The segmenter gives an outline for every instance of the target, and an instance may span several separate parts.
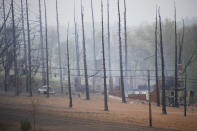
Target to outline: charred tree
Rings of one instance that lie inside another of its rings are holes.
[[[58,4],[57,0],[56,1],[56,16],[57,28],[57,32],[58,46],[58,54],[59,64],[59,68],[60,82],[61,93],[63,93],[63,87],[62,76],[62,72],[61,57],[61,51],[60,42],[59,27],[59,23],[58,8]]]
[[[158,46],[157,41],[157,29],[158,31],[157,26],[158,26],[157,19],[157,6],[156,8],[156,16],[155,31],[155,69],[156,83],[156,94],[157,102],[157,106],[160,106],[160,96],[159,92],[160,92],[158,81],[158,63],[157,60],[158,62],[157,56],[158,58],[158,54],[157,47],[158,49],[157,44]]]
[[[28,43],[28,68],[29,66],[28,73],[28,80],[29,92],[30,96],[34,95],[32,93],[32,87],[31,72],[31,45],[30,41],[31,43],[30,38],[30,33],[29,20],[28,5],[28,0],[26,0],[26,10],[27,24],[27,29]]]
[[[42,15],[41,4],[41,0],[39,0],[39,16],[40,30],[40,38],[41,52],[41,57],[42,71],[42,84],[45,85],[46,85],[46,78],[45,69],[44,54],[44,50],[43,46],[44,48],[43,39],[42,24]]]
[[[47,12],[46,5],[46,1],[44,0],[45,14],[45,32],[46,42],[45,40],[46,44],[46,73],[47,81],[46,79],[47,89],[47,97],[49,97],[49,75],[48,62],[48,36],[47,23]]]
[[[111,49],[110,38],[110,34],[109,19],[110,19],[109,12],[109,0],[107,0],[107,18],[108,22],[107,20],[108,26],[107,25],[108,29],[108,59],[109,73],[109,88],[112,89],[113,87],[112,75],[111,70]]]
[[[17,48],[16,35],[15,30],[16,32],[15,27],[15,19],[14,15],[15,17],[14,12],[14,4],[13,0],[11,2],[12,17],[12,31],[13,29],[12,33],[13,39],[13,43],[14,57],[14,76],[15,82],[16,92],[16,96],[20,95],[19,94],[18,83],[18,75],[17,60]]]
[[[78,37],[79,39],[78,33],[77,24],[75,14],[75,5],[74,8],[74,18],[75,32],[75,39],[76,53],[76,62],[77,76],[76,81],[77,79],[76,83],[77,81],[76,86],[77,90],[81,89],[81,85],[80,70],[80,62],[79,47],[79,42]]]
[[[178,77],[177,68],[178,64],[177,63],[177,31],[176,16],[176,7],[174,7],[175,13],[174,17],[175,19],[175,84],[174,82],[175,88],[174,87],[175,92],[175,96],[174,99],[175,97],[174,103],[175,101],[175,107],[178,107],[178,85],[176,84],[178,84],[177,80],[178,82]]]
[[[84,16],[83,11],[82,0],[81,1],[81,12],[82,26],[82,37],[83,41],[82,39],[83,45],[83,52],[84,66],[84,72],[85,80],[86,94],[86,99],[89,100],[90,99],[89,94],[88,78],[87,68],[86,55],[85,37],[84,24]]]
[[[24,17],[23,4],[23,0],[21,0],[21,10],[22,24],[22,29],[23,37],[24,51],[24,58],[25,72],[25,80],[26,80],[25,84],[26,88],[26,92],[28,92],[29,89],[28,84],[28,75],[27,60],[27,54],[26,39],[25,30],[24,21]]]
[[[103,17],[103,1],[101,0],[101,17],[102,31],[102,46],[103,60],[103,65],[104,79],[104,107],[105,105],[104,110],[107,111],[108,111],[108,105],[107,94],[107,90],[106,75],[105,60],[105,53],[104,38],[104,32]]]
[[[122,102],[125,103],[126,103],[125,93],[124,89],[124,85],[123,72],[122,56],[122,50],[121,35],[121,24],[120,9],[119,0],[118,1],[118,11],[119,25],[119,50],[120,64],[120,82],[122,97]]]
[[[70,73],[70,67],[69,54],[69,47],[68,43],[69,45],[68,41],[69,29],[69,25],[67,28],[67,63],[68,77],[68,83],[69,97],[69,107],[72,108],[72,100],[71,87]]]
[[[127,46],[127,18],[126,20],[127,16],[126,1],[127,0],[124,0],[124,30],[125,44],[125,77],[127,78],[128,74],[127,71],[128,73],[127,69],[128,71],[128,53],[127,49],[128,51]],[[125,85],[127,91],[128,89],[128,83],[127,79],[125,81]]]
[[[162,112],[163,114],[167,114],[166,107],[165,91],[165,66],[164,68],[165,65],[164,60],[163,47],[162,32],[162,26],[160,12],[160,8],[159,11],[159,18],[160,32],[160,45],[161,59],[161,63],[162,77]]]
[[[95,36],[95,30],[94,17],[93,3],[92,0],[91,1],[91,5],[92,19],[92,25],[93,33],[92,31],[93,39],[93,54],[94,66],[95,74],[97,69],[96,60],[96,49]],[[93,91],[95,88],[95,77],[93,77]]]

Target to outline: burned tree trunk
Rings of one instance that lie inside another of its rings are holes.
[[[75,5],[74,8],[74,17],[75,31],[75,39],[76,53],[76,66],[77,72],[76,85],[76,89],[77,91],[81,89],[81,85],[80,70],[80,62],[79,47],[79,42],[78,37],[79,39],[78,35],[77,22],[76,23],[75,12]]]
[[[26,78],[25,76],[26,81],[25,83],[26,85],[25,84],[26,87],[26,91],[27,93],[29,89],[28,84],[28,76],[27,61],[27,55],[26,40],[25,29],[24,24],[24,20],[23,5],[23,0],[21,0],[21,9],[22,23],[22,27],[23,37],[24,51],[24,58],[25,70],[25,74]]]
[[[122,95],[122,102],[125,103],[126,103],[125,93],[124,89],[124,85],[123,72],[122,56],[122,50],[121,35],[121,24],[120,9],[119,0],[118,1],[118,11],[119,25],[119,50],[120,64],[120,80],[121,78],[120,83]]]
[[[178,77],[177,68],[177,32],[176,17],[176,7],[174,7],[175,9],[175,17],[174,15],[175,19],[175,85],[174,83],[175,87],[175,90],[174,88],[175,92],[175,107],[178,107],[178,86],[177,88],[178,84],[177,86],[178,82],[177,84]]]
[[[69,48],[68,41],[69,29],[69,25],[67,28],[67,63],[68,77],[68,85],[69,95],[69,99],[70,103],[69,101],[69,107],[72,108],[72,100],[71,87],[70,73],[70,68],[69,55]]]
[[[162,112],[163,114],[167,114],[166,110],[166,106],[165,91],[165,66],[164,68],[165,65],[164,60],[163,47],[162,32],[162,26],[160,12],[160,8],[159,10],[159,17],[160,31],[160,45],[161,59],[161,63],[162,77]]]
[[[157,51],[158,53],[157,48],[157,24],[158,26],[157,19],[157,7],[156,10],[156,16],[155,31],[155,69],[156,83],[156,94],[157,102],[157,106],[160,106],[160,96],[159,92],[160,92],[158,81],[158,64],[157,59],[158,61],[157,56],[158,56]]]
[[[109,15],[109,0],[107,0],[107,15],[108,17],[107,18],[108,22],[107,20],[108,24],[108,59],[109,73],[109,88],[112,89],[113,87],[112,75],[111,70],[111,52],[110,37],[110,33],[109,20],[110,16]]]
[[[29,91],[31,97],[32,95],[32,87],[31,72],[31,50],[30,35],[30,31],[29,22],[28,7],[28,0],[26,0],[26,8],[27,22],[27,27],[28,41],[28,65],[29,69],[28,70],[28,79]]]
[[[58,39],[57,37],[58,41],[58,54],[59,64],[59,68],[60,82],[61,93],[63,93],[63,86],[62,77],[62,73],[61,58],[61,51],[60,42],[59,27],[59,22],[58,9],[58,5],[57,0],[56,1],[56,15],[57,29],[57,35]]]
[[[127,14],[126,10],[127,12],[126,7],[126,0],[124,0],[124,29],[125,33],[124,31],[125,43],[125,75],[126,79],[125,80],[125,86],[127,91],[128,89],[128,82],[127,78],[128,74],[127,71],[128,73],[127,69],[128,71],[128,58],[127,43],[127,22],[126,24],[127,20],[126,19],[127,15],[126,12]]]
[[[94,66],[95,74],[97,69],[96,60],[96,49],[95,36],[95,31],[94,18],[93,4],[92,0],[91,0],[91,4],[92,18],[92,23],[93,33],[92,31],[93,35],[93,56],[94,62]],[[95,77],[93,77],[93,91],[95,88]]]
[[[43,43],[43,39],[42,24],[42,17],[41,4],[41,0],[39,0],[39,15],[40,29],[40,37],[41,51],[41,57],[42,71],[42,84],[45,85],[46,85],[46,78],[45,69],[44,54],[44,48],[42,47],[44,47]]]
[[[47,97],[49,97],[49,75],[48,62],[48,36],[47,32],[48,34],[47,25],[47,14],[46,5],[46,1],[44,0],[45,14],[45,30],[46,44],[46,72],[47,78],[46,82],[47,86]]]
[[[12,30],[13,42],[14,56],[14,77],[15,81],[16,93],[17,97],[19,95],[18,82],[18,75],[17,60],[17,47],[16,38],[15,29],[15,25],[14,10],[14,4],[13,0],[11,2],[12,16],[12,28],[13,32]]]
[[[87,68],[86,57],[86,53],[85,38],[84,23],[84,18],[83,20],[84,17],[82,4],[82,0],[81,1],[81,12],[82,26],[82,32],[83,46],[83,52],[84,66],[84,72],[85,80],[86,94],[86,99],[89,100],[90,99],[89,94],[88,78]]]
[[[101,1],[101,17],[102,21],[101,19],[102,27],[102,46],[103,60],[103,65],[104,79],[104,107],[105,105],[104,110],[107,111],[108,111],[108,105],[107,100],[108,102],[107,97],[107,90],[106,75],[105,60],[105,54],[104,39],[104,32],[103,17],[103,4],[102,0]]]

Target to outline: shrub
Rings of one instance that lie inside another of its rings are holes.
[[[32,128],[31,123],[27,120],[22,120],[21,123],[21,131],[28,131]]]

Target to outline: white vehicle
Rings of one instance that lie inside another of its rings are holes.
[[[38,89],[38,92],[42,94],[47,94],[47,85],[46,85],[42,86],[42,87]],[[51,87],[49,87],[49,94],[55,94],[55,92],[53,88]]]

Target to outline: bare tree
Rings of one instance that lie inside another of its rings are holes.
[[[23,39],[24,49],[24,58],[25,70],[25,74],[26,78],[25,76],[26,82],[25,81],[26,86],[25,84],[26,88],[26,92],[28,92],[29,87],[28,86],[28,76],[27,61],[27,55],[26,40],[25,30],[24,23],[24,19],[23,4],[23,0],[21,0],[21,10],[22,24]]]
[[[69,95],[69,99],[70,103],[69,101],[69,107],[72,108],[72,100],[71,87],[70,73],[70,66],[69,53],[69,45],[68,41],[69,31],[69,26],[68,24],[67,31],[67,63],[68,77],[68,85]]]
[[[122,102],[125,103],[126,103],[126,101],[124,87],[123,72],[122,56],[122,50],[121,35],[121,20],[120,13],[120,9],[119,5],[120,7],[119,0],[118,1],[118,11],[119,25],[119,50],[120,64],[120,79],[121,79],[120,83],[122,95]]]
[[[107,111],[108,111],[107,94],[107,90],[106,75],[105,60],[105,53],[104,38],[104,32],[103,17],[103,1],[101,0],[101,17],[102,21],[101,19],[102,27],[102,46],[103,60],[103,65],[104,79],[104,107],[105,105],[104,110]]]
[[[6,53],[5,60],[3,60],[4,64],[3,63],[4,71],[4,90],[7,91],[8,89],[8,84],[7,80],[8,74],[8,69],[7,65],[8,67],[7,61],[8,63],[8,49],[6,49]],[[7,40],[7,32],[6,29],[7,31],[6,27],[7,29],[6,25],[6,21],[5,6],[5,0],[3,0],[3,16],[5,25],[4,26],[4,42],[6,46],[8,45]],[[2,58],[4,58],[3,56]]]
[[[109,12],[109,0],[107,0],[107,15],[108,17],[107,18],[108,22],[107,20],[108,24],[108,59],[109,73],[109,86],[111,90],[113,87],[112,75],[111,70],[111,51],[110,38],[110,34],[109,19],[110,19]]]
[[[86,57],[86,53],[85,38],[84,23],[84,16],[83,11],[82,0],[81,1],[81,12],[82,26],[82,32],[83,46],[83,52],[84,64],[84,68],[85,80],[86,94],[86,99],[89,100],[90,99],[89,94],[88,78],[87,69]]]
[[[30,31],[29,22],[28,7],[28,0],[26,0],[26,8],[27,22],[27,27],[28,41],[28,65],[29,69],[28,72],[28,79],[29,91],[31,97],[32,95],[32,87],[31,72],[31,45],[30,41],[31,43],[30,38]]]
[[[159,17],[160,31],[160,45],[161,59],[161,63],[162,77],[162,112],[163,114],[167,114],[166,107],[165,91],[165,69],[164,65],[165,65],[164,61],[163,48],[162,32],[162,26],[160,12],[160,7],[159,10]]]
[[[155,31],[155,69],[156,83],[156,94],[157,102],[157,106],[160,106],[160,98],[159,91],[158,76],[158,64],[157,59],[158,55],[157,52],[158,54],[157,47],[157,29],[158,31],[157,26],[158,26],[157,19],[157,6],[156,8],[156,16]]]
[[[13,33],[12,31],[13,38],[13,42],[14,56],[14,72],[15,72],[14,76],[15,80],[16,93],[17,97],[19,95],[18,82],[18,75],[17,60],[17,45],[16,38],[15,29],[15,25],[14,10],[14,4],[13,0],[11,1],[12,13],[12,27]]]
[[[47,88],[47,97],[49,97],[49,75],[48,62],[48,36],[47,23],[47,12],[46,5],[46,1],[44,0],[45,14],[45,30],[46,44],[46,68],[47,82],[46,80]]]
[[[177,68],[177,31],[176,16],[176,7],[174,4],[174,9],[175,13],[174,17],[175,19],[175,85],[174,83],[175,87],[175,90],[174,88],[175,92],[175,98],[174,96],[175,100],[175,106],[178,107],[178,92],[177,81],[178,77]]]
[[[128,51],[127,46],[127,19],[126,21],[127,13],[126,4],[126,0],[124,0],[124,30],[125,44],[125,77],[127,78],[128,74],[127,71],[128,73],[127,69],[128,71],[128,53],[127,49]],[[126,90],[127,88],[128,90],[128,83],[127,79],[125,81]]]
[[[95,28],[94,19],[94,15],[93,4],[92,0],[91,0],[91,4],[92,18],[92,25],[93,33],[92,31],[93,37],[93,56],[94,64],[95,74],[97,69],[96,60],[96,49],[95,36]],[[93,91],[95,88],[95,77],[93,77]]]
[[[74,7],[74,17],[75,31],[75,39],[76,53],[76,62],[77,76],[77,81],[76,88],[79,89],[81,88],[81,84],[80,71],[80,61],[79,46],[79,42],[78,37],[79,39],[78,34],[78,32],[76,19],[75,12],[75,4]]]
[[[58,44],[58,51],[59,65],[59,69],[60,81],[61,93],[63,93],[63,86],[62,77],[62,73],[61,58],[61,51],[60,42],[59,27],[59,23],[58,8],[58,4],[57,0],[56,1],[56,15],[57,29]]]
[[[42,24],[42,15],[41,4],[41,0],[39,0],[39,15],[40,29],[40,38],[41,52],[41,57],[42,71],[42,81],[43,83],[41,84],[46,85],[45,70],[44,54],[44,48],[42,47],[44,47],[43,43],[43,39]]]

